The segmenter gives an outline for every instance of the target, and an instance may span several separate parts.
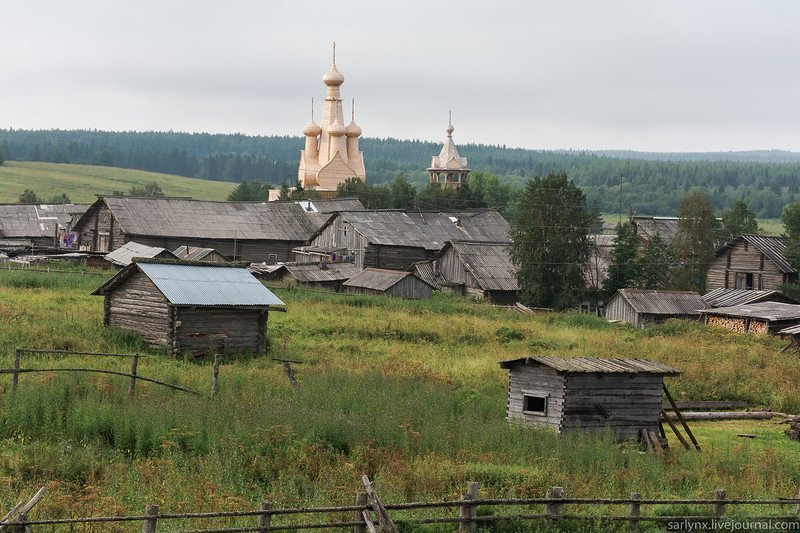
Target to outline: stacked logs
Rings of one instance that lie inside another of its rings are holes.
[[[796,417],[790,418],[787,421],[789,428],[784,433],[792,440],[796,440],[800,441],[800,416]]]
[[[743,333],[747,333],[745,320],[746,319],[720,316],[707,316],[707,325],[719,326],[736,332]]]

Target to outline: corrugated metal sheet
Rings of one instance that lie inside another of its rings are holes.
[[[471,273],[479,287],[483,290],[515,291],[519,290],[515,272],[517,272],[511,260],[508,244],[490,243],[453,242],[452,245],[467,271]]]
[[[286,264],[284,265],[290,276],[300,282],[307,283],[315,283],[345,281],[357,275],[360,271],[353,263],[305,263],[303,264]]]
[[[85,212],[89,206],[84,204],[36,205],[15,205],[0,205],[0,236],[10,238],[54,237],[56,223],[64,228],[70,227],[73,217],[77,217]]]
[[[137,263],[136,265],[157,287],[173,305],[219,306],[284,306],[285,304],[263,285],[245,268],[151,263]]]
[[[343,283],[343,286],[357,287],[381,291],[385,291],[409,275],[414,275],[410,272],[373,268],[367,268]]]
[[[778,302],[764,302],[712,309],[704,311],[707,315],[714,316],[728,316],[740,318],[753,318],[765,321],[776,321],[800,319],[800,305],[789,304]]]
[[[522,363],[529,364],[540,364],[552,368],[558,372],[573,373],[599,373],[654,374],[675,375],[680,374],[679,370],[660,362],[642,359],[558,357],[559,356],[529,356],[529,357],[500,362],[501,368],[510,368],[516,364]]]
[[[509,225],[498,212],[486,211],[463,213],[419,213],[395,211],[369,211],[341,213],[339,216],[356,231],[365,237],[370,244],[422,248],[429,250],[441,250],[448,241],[470,241],[511,243]]]
[[[776,301],[791,300],[780,292],[776,290],[756,290],[734,289],[718,288],[709,292],[703,296],[703,300],[712,308],[727,307],[768,301],[772,301],[773,297]]]
[[[152,247],[131,241],[106,255],[105,259],[115,265],[120,266],[127,266],[132,263],[134,258],[139,258],[150,259],[155,258],[168,259],[176,259],[176,256],[171,252],[163,248],[157,247]]]
[[[103,201],[112,212],[123,232],[129,235],[167,237],[220,239],[306,241],[331,215],[308,213],[295,202],[215,202],[176,198],[104,197],[94,204],[93,208],[102,206]]]
[[[638,313],[660,315],[699,315],[700,311],[709,307],[699,294],[691,291],[670,291],[631,289],[618,290],[618,295],[624,298]]]

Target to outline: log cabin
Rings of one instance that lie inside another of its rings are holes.
[[[204,353],[222,344],[227,351],[244,351],[260,355],[265,353],[267,344],[267,323],[270,310],[285,311],[285,304],[263,285],[245,268],[193,263],[137,261],[126,267],[92,293],[104,297],[104,324],[138,332],[151,347],[164,347],[175,356],[185,353]]]
[[[595,431],[610,430],[619,440],[638,439],[642,429],[657,432],[662,405],[663,380],[667,376],[679,375],[679,370],[658,362],[640,359],[558,357],[554,356],[531,356],[501,362],[500,367],[509,371],[507,410],[507,420],[549,428],[558,433],[578,430]]]
[[[718,250],[706,276],[706,288],[710,290],[720,288],[726,288],[750,290],[776,290],[783,284],[797,280],[798,273],[785,258],[786,240],[781,237],[756,235],[741,235]]]
[[[411,299],[430,298],[435,287],[411,272],[372,268],[367,268],[343,283],[342,288],[345,292],[359,294],[369,294]]]
[[[618,291],[606,304],[606,319],[610,321],[626,322],[636,327],[642,328],[648,325],[660,323],[673,318],[699,320],[701,315],[700,311],[708,307],[706,303],[698,293],[687,291],[670,291],[635,289],[626,288]]]

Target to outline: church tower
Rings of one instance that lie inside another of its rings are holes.
[[[452,138],[453,129],[451,115],[446,130],[447,138],[438,156],[433,156],[432,160],[431,167],[427,169],[429,173],[429,182],[434,183],[438,183],[443,187],[459,188],[462,183],[466,183],[467,176],[471,169],[468,166],[467,159],[460,156]]]
[[[339,184],[352,177],[365,181],[365,170],[363,153],[359,151],[358,140],[362,133],[361,128],[354,121],[354,99],[350,123],[345,127],[340,87],[344,82],[344,77],[337,69],[335,61],[335,44],[334,42],[333,64],[323,78],[326,89],[322,118],[319,126],[313,119],[313,99],[311,120],[302,131],[306,138],[305,149],[301,151],[298,173],[298,179],[304,189],[314,189],[320,192],[322,196],[333,196]]]

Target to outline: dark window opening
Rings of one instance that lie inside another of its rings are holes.
[[[537,414],[545,414],[547,406],[547,396],[534,396],[525,394],[523,397],[523,411],[525,412]]]

